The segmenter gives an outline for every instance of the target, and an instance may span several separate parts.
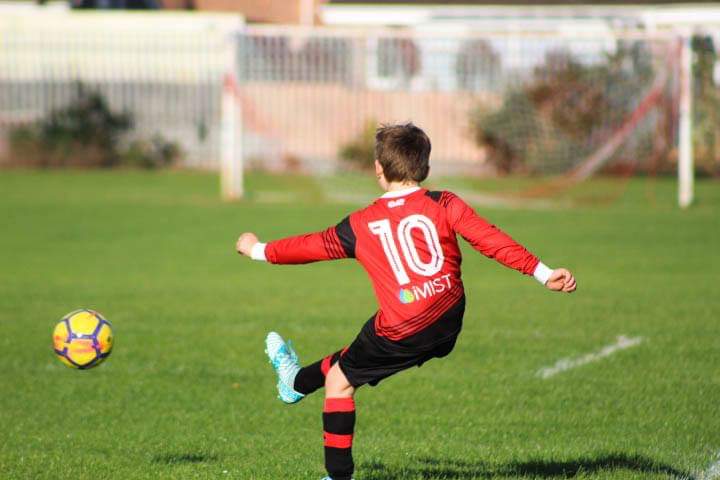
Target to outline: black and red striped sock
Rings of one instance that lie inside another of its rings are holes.
[[[356,416],[355,411],[355,406],[353,398],[325,398],[323,416],[325,464],[328,475],[334,480],[351,480],[354,469],[352,454],[352,443]]]
[[[306,395],[314,392],[324,386],[327,373],[331,367],[337,362],[341,355],[347,349],[343,349],[325,357],[322,359],[308,366],[302,368],[296,375],[293,388],[299,393]]]

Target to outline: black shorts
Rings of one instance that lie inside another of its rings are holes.
[[[339,359],[339,365],[351,385],[356,388],[365,384],[375,386],[382,380],[398,372],[416,366],[420,366],[429,359],[447,356],[453,349],[462,326],[462,321],[465,308],[465,300],[464,295],[456,304],[451,307],[436,321],[418,333],[396,342],[377,335],[375,331],[375,315],[368,320],[356,338]]]

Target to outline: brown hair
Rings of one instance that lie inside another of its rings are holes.
[[[408,181],[423,182],[429,174],[429,158],[431,150],[431,143],[429,138],[423,130],[411,123],[394,125],[383,125],[376,130],[375,156],[382,167],[387,182],[397,182]]]

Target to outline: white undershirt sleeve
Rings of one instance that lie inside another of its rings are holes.
[[[550,277],[554,269],[548,268],[543,262],[539,262],[536,267],[533,273],[533,277],[539,282],[544,285],[546,284]]]
[[[252,260],[263,261],[267,261],[265,253],[266,243],[258,242],[251,248],[251,256],[250,256]]]

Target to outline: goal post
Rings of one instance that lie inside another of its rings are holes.
[[[692,47],[692,33],[685,31],[681,40],[680,79],[679,124],[678,153],[678,203],[681,208],[687,208],[692,204],[694,196],[694,170],[692,136],[692,98],[693,94],[692,90],[693,76],[692,60],[693,56]]]
[[[226,200],[236,200],[242,198],[244,194],[244,172],[242,128],[243,121],[241,107],[237,93],[237,83],[233,74],[228,72],[224,78],[221,102],[221,163],[220,170],[222,198]]]

